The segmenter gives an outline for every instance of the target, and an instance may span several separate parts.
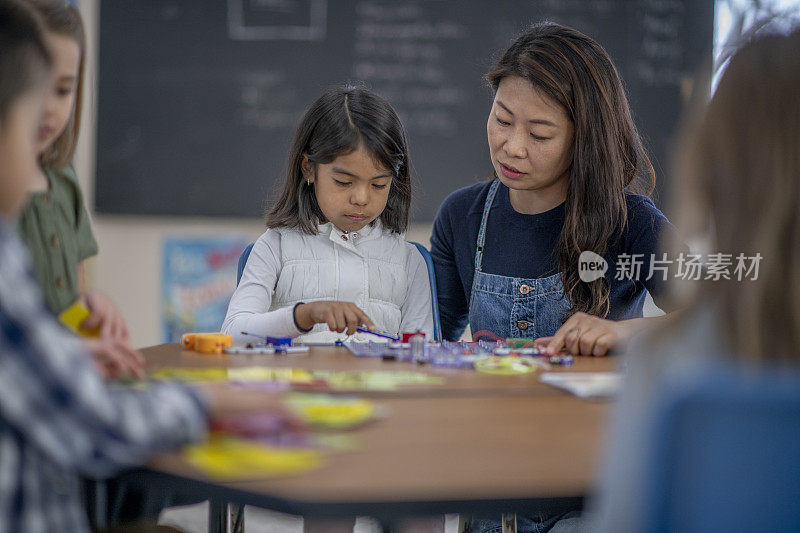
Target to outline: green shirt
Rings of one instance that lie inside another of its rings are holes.
[[[48,306],[55,314],[59,314],[75,302],[79,297],[77,267],[80,262],[96,254],[98,250],[74,170],[70,166],[59,170],[51,168],[44,169],[50,184],[49,191],[32,193],[20,216],[18,225],[21,236],[31,252],[36,277],[42,289]]]

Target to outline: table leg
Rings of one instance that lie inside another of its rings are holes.
[[[517,531],[516,514],[509,513],[502,515],[502,533],[516,533]]]
[[[227,533],[228,529],[228,507],[227,502],[214,499],[210,499],[209,504],[208,529],[208,533]]]
[[[231,520],[232,524],[231,529],[231,533],[244,533],[245,529],[245,506],[240,504],[230,503],[229,506]]]

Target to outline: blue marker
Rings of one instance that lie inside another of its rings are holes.
[[[392,336],[386,333],[373,331],[366,328],[360,325],[357,329],[358,332],[366,333],[391,340],[396,342],[400,340],[399,337]]]
[[[266,343],[264,344],[269,344],[268,339],[267,337],[260,335],[251,333],[244,331],[239,332],[243,335],[256,337],[261,339]]]

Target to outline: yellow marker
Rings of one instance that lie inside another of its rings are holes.
[[[219,333],[187,333],[182,336],[181,342],[186,349],[197,351],[201,353],[214,354],[221,354],[225,348],[233,345],[233,340],[230,335]]]
[[[59,320],[71,330],[80,335],[88,337],[99,337],[100,333],[100,327],[89,329],[82,329],[81,325],[92,313],[79,301],[77,301],[59,315]]]

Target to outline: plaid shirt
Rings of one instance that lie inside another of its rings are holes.
[[[31,276],[27,254],[13,230],[0,219],[0,532],[88,531],[87,519],[82,504],[78,476],[106,477],[125,467],[141,464],[154,452],[171,448],[203,438],[207,429],[207,407],[198,394],[180,385],[164,384],[142,391],[109,386],[99,377],[77,339],[61,327],[44,307],[40,292]]]

